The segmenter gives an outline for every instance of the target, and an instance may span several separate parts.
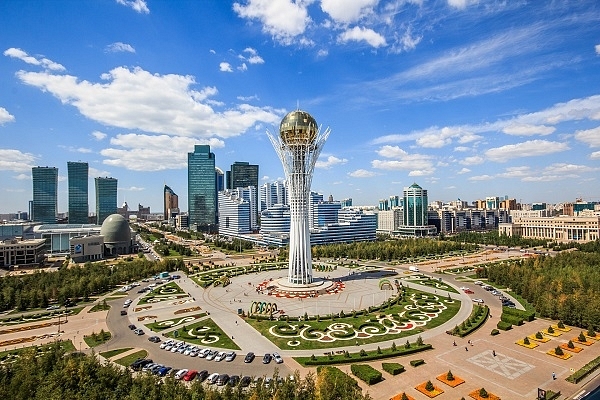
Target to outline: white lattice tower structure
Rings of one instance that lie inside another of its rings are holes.
[[[289,193],[290,215],[290,233],[288,283],[298,285],[307,285],[313,282],[309,221],[309,197],[314,166],[325,142],[330,132],[329,128],[322,132],[313,117],[305,111],[296,110],[287,114],[281,122],[278,136],[274,136],[267,130],[267,134],[282,163],[286,177]]]

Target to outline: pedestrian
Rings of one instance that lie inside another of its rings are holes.
[[[552,379],[555,380],[556,380],[556,376],[555,372],[552,372]]]
[[[496,355],[496,354],[495,350],[492,351],[493,357],[497,356]]]
[[[469,347],[465,346],[465,349],[468,353],[468,348]]]
[[[453,346],[457,346],[456,341],[454,341],[453,344]]]

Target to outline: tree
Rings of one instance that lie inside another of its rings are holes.
[[[565,326],[563,322],[561,321],[559,321],[557,325],[559,327],[557,328],[564,329],[565,327]]]
[[[543,334],[542,336],[541,332],[537,331],[539,332],[536,332],[535,336],[537,339],[541,339],[543,338]]]
[[[479,396],[482,398],[488,398],[489,396],[489,395],[486,390],[482,387],[479,391]]]
[[[403,392],[401,398],[401,400],[409,400],[409,399],[405,392]]]
[[[417,346],[423,346],[424,343],[422,337],[419,335],[416,341]]]
[[[452,370],[449,370],[446,376],[446,380],[451,381],[453,381],[455,379],[451,371]]]
[[[553,334],[554,332],[554,328],[553,330],[552,326],[549,326],[547,330],[548,333]]]
[[[564,354],[564,353],[561,347],[557,346],[555,349],[555,354],[559,356],[563,356]]]
[[[428,380],[425,386],[425,389],[430,392],[435,390],[435,388],[431,381],[429,380]]]
[[[571,348],[569,349],[574,349],[575,347],[572,341],[570,339],[567,344],[567,347]]]
[[[583,332],[583,331],[579,334],[578,339],[581,342],[585,342],[587,341],[585,336]]]
[[[530,345],[530,342],[528,337],[526,337],[523,339],[523,343],[526,345]]]

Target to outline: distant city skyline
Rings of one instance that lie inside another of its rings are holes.
[[[0,60],[0,147],[0,213],[27,211],[32,196],[32,166],[58,167],[58,213],[68,212],[67,161],[89,163],[89,209],[94,211],[94,177],[111,176],[119,180],[117,203],[141,204],[158,213],[163,209],[163,187],[166,183],[179,195],[181,211],[189,211],[187,187],[187,155],[197,145],[210,145],[217,167],[225,171],[237,161],[260,166],[259,185],[284,178],[278,158],[268,148],[266,130],[275,131],[286,112],[302,108],[335,131],[317,161],[311,190],[339,199],[352,198],[355,205],[377,205],[380,199],[399,194],[414,182],[427,189],[430,201],[468,200],[507,195],[525,203],[600,200],[600,8],[598,1],[510,2],[459,0],[358,0],[353,2],[272,0],[273,8],[258,0],[183,2],[109,0],[81,2],[45,2],[8,0],[0,2],[3,36]]]

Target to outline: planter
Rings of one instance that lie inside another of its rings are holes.
[[[582,351],[583,349],[583,348],[575,346],[574,348],[569,348],[567,344],[561,344],[560,347],[561,349],[570,351],[571,352],[578,353]]]
[[[574,343],[576,343],[587,346],[591,346],[593,343],[592,341],[588,341],[585,342],[579,341],[578,337],[572,339],[573,344]],[[587,340],[587,338],[585,339]]]
[[[543,343],[550,341],[550,338],[544,337],[540,338],[536,338],[535,334],[527,336],[531,340],[532,340]]]
[[[453,388],[465,382],[463,379],[455,375],[454,374],[454,379],[450,381],[445,378],[447,378],[447,374],[442,374],[438,376],[437,375],[436,379]]]
[[[564,360],[568,359],[572,357],[572,354],[565,353],[562,355],[560,355],[556,354],[554,349],[553,349],[545,353],[561,359]]]
[[[402,400],[402,395],[406,393],[405,392],[404,392],[396,395],[389,399],[392,400]],[[416,400],[413,397],[407,394],[406,395],[406,397],[410,400]]]
[[[530,344],[525,344],[523,341],[523,339],[516,341],[515,343],[519,345],[527,348],[532,349],[540,345],[534,342],[530,342]]]
[[[492,393],[488,392],[488,397],[484,398],[480,397],[479,394],[479,390],[472,391],[474,392],[469,393],[469,397],[470,397],[476,400],[501,400],[500,397],[497,396]]]
[[[434,385],[434,390],[430,391],[428,391],[425,387],[427,383],[428,382],[425,382],[415,387],[415,389],[422,393],[430,398],[433,398],[443,393],[444,393],[444,391],[438,387]]]
[[[550,333],[546,330],[541,330],[542,334],[554,337],[557,337],[562,335],[562,332],[558,331],[555,330],[554,332]]]

